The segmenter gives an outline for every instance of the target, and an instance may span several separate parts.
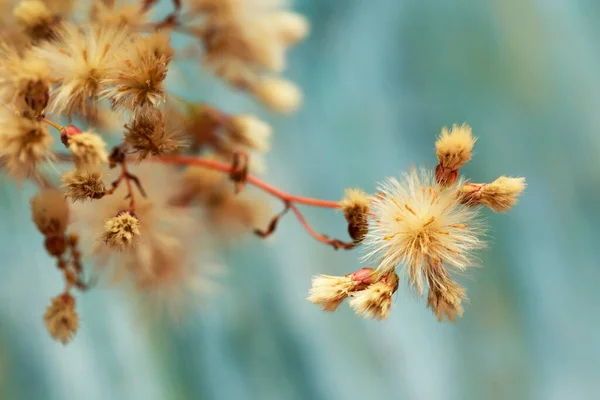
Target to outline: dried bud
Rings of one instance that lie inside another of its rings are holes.
[[[275,78],[264,78],[257,86],[253,87],[253,91],[259,100],[268,107],[277,112],[288,114],[294,112],[299,106],[302,100],[302,94],[299,88],[291,82],[286,80]]]
[[[477,139],[472,137],[472,130],[470,126],[466,124],[459,126],[454,124],[449,132],[446,127],[443,127],[440,136],[435,143],[436,149],[436,153],[439,163],[436,169],[436,178],[439,184],[449,185],[454,183],[458,176],[458,170],[471,159],[472,150]]]
[[[516,204],[519,196],[526,187],[525,178],[514,178],[502,176],[489,184],[479,184],[469,183],[463,186],[461,190],[461,202],[470,206],[483,205],[488,207],[497,212],[506,212]]]
[[[117,216],[107,220],[105,224],[105,230],[101,237],[109,247],[119,251],[121,251],[133,245],[140,234],[139,227],[139,221],[135,215],[129,210],[120,211]]]
[[[352,293],[352,298],[348,303],[358,315],[381,320],[387,319],[392,303],[392,296],[398,288],[398,276],[393,271],[383,276],[377,282],[373,283],[363,290],[357,291]]]
[[[430,288],[427,301],[427,307],[431,309],[436,316],[439,322],[443,322],[444,318],[450,321],[455,321],[456,317],[462,317],[463,314],[462,301],[466,299],[465,289],[448,278],[442,285],[438,284],[430,285]]]
[[[100,199],[106,194],[106,188],[103,180],[103,173],[100,171],[80,169],[77,169],[66,173],[60,178],[64,183],[62,187],[67,188],[66,197],[75,202],[90,199]]]
[[[306,18],[300,14],[288,11],[277,11],[272,17],[272,22],[277,28],[281,40],[287,45],[293,45],[303,40],[308,35],[310,28],[309,24]]]
[[[272,133],[271,127],[266,123],[251,115],[238,115],[230,118],[228,126],[231,140],[235,143],[248,148],[261,152],[265,152],[269,151],[270,147],[269,139]]]
[[[34,40],[49,39],[54,37],[54,30],[57,20],[52,14],[44,2],[37,0],[23,0],[14,8],[13,13],[17,21],[24,29],[27,34]]]
[[[53,257],[58,257],[64,254],[67,248],[67,241],[64,235],[58,236],[47,236],[44,243],[46,251]]]
[[[181,147],[183,143],[175,132],[167,128],[163,114],[160,110],[149,109],[145,112],[136,114],[135,118],[129,125],[125,125],[125,138],[124,143],[130,147],[133,151],[138,153],[139,161],[151,155],[160,155],[172,152]]]
[[[32,218],[41,233],[48,237],[63,236],[69,222],[69,208],[64,196],[60,191],[52,189],[44,189],[35,196],[30,201],[32,213]]]
[[[361,242],[368,232],[368,218],[370,199],[367,193],[366,193],[360,189],[346,189],[344,198],[340,202],[340,207],[348,223],[348,230],[349,234],[354,240],[356,242]]]
[[[44,316],[44,320],[48,331],[53,338],[65,344],[69,342],[77,331],[79,323],[78,315],[75,309],[75,300],[69,293],[64,293],[52,299],[52,304],[48,307]]]
[[[63,128],[60,132],[60,136],[61,140],[65,147],[69,148],[69,141],[71,137],[83,133],[83,131],[77,127],[73,125],[69,125],[64,127]]]
[[[312,282],[312,286],[309,292],[308,300],[314,304],[322,306],[323,311],[331,312],[336,310],[340,304],[356,290],[362,290],[366,287],[374,282],[376,278],[375,269],[366,267],[342,277],[337,276],[321,275],[314,276]]]
[[[28,81],[26,86],[24,90],[24,99],[25,103],[36,116],[40,115],[46,107],[48,103],[49,99],[49,85],[47,81],[43,80],[37,80],[33,81]]]
[[[61,138],[66,137],[67,146],[73,155],[77,168],[82,168],[95,167],[103,163],[108,163],[108,154],[106,150],[106,144],[99,135],[92,132],[77,133],[75,129],[67,130],[68,127],[61,132]],[[62,132],[65,132],[64,137]]]

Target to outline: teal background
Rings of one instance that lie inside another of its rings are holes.
[[[132,295],[115,288],[97,289],[79,297],[82,325],[75,340],[65,347],[49,339],[40,319],[50,299],[62,289],[61,279],[42,247],[42,239],[30,221],[28,199],[35,189],[4,181],[0,186],[0,399],[413,399],[600,399],[600,315],[598,311],[600,196],[600,53],[598,49],[600,4],[593,0],[316,0],[296,2],[296,9],[306,14],[312,23],[312,35],[290,54],[288,76],[304,88],[305,104],[295,116],[286,118],[265,112],[251,100],[206,77],[193,77],[195,84],[184,86],[185,66],[171,75],[174,91],[193,100],[209,99],[228,111],[255,111],[276,127],[266,180],[292,192],[338,200],[346,187],[358,186],[374,191],[376,182],[416,164],[435,166],[433,143],[442,126],[467,121],[479,137],[473,161],[462,171],[474,181],[490,181],[501,175],[526,176],[529,186],[519,205],[505,216],[485,212],[491,226],[490,248],[481,255],[483,267],[463,279],[471,299],[464,317],[455,324],[439,324],[421,300],[402,286],[388,322],[359,319],[344,304],[336,314],[325,314],[305,300],[313,273],[342,275],[358,268],[360,252],[336,252],[312,240],[290,216],[283,221],[275,236],[266,242],[250,237],[221,256],[227,272],[218,282],[222,289],[176,324],[168,319],[147,319]],[[341,216],[330,211],[306,209],[306,215],[320,231],[343,237],[345,230]]]

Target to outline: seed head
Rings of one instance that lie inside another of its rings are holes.
[[[277,78],[264,78],[259,84],[253,87],[253,91],[257,98],[265,105],[273,110],[285,114],[289,114],[295,111],[299,106],[302,101],[302,94],[300,90],[296,85],[289,81]]]
[[[130,211],[124,210],[114,217],[109,219],[105,222],[104,231],[102,238],[107,246],[115,250],[122,251],[134,245],[140,234],[139,227],[139,221],[135,215]]]
[[[54,339],[66,344],[71,340],[77,331],[79,324],[79,320],[78,315],[75,309],[75,299],[69,293],[64,293],[52,299],[52,303],[47,309],[44,315],[44,321],[48,331]]]
[[[368,218],[370,199],[367,193],[360,189],[346,189],[344,198],[340,202],[340,207],[348,223],[348,231],[350,236],[357,242],[362,241],[368,232]]]
[[[472,158],[472,150],[477,139],[472,137],[472,130],[470,126],[466,124],[459,126],[454,124],[450,131],[445,127],[442,128],[441,134],[435,144],[436,148],[436,152],[439,162],[436,168],[436,177],[439,183],[444,184],[452,184],[458,179],[458,170]]]
[[[384,273],[391,272],[400,264],[406,265],[410,284],[415,286],[419,293],[423,293],[423,274],[428,271],[427,259],[439,260],[445,266],[463,270],[474,264],[472,252],[484,246],[484,242],[480,238],[482,234],[482,227],[477,210],[463,205],[459,202],[460,183],[443,187],[434,180],[432,174],[426,170],[418,171],[413,169],[399,180],[390,178],[379,186],[384,195],[375,197],[371,204],[371,211],[374,215],[373,221],[364,242],[370,250],[366,257],[379,262],[378,270]]]
[[[371,284],[364,289],[352,293],[352,298],[349,302],[350,306],[358,315],[379,320],[383,320],[388,318],[392,303],[392,296],[398,288],[398,277],[394,272],[383,275],[377,282]]]
[[[74,202],[83,201],[90,199],[100,199],[106,194],[106,188],[103,179],[104,174],[98,170],[76,169],[64,174],[60,179],[65,183],[61,186],[67,189],[65,196]]]
[[[66,135],[65,141],[74,158],[75,165],[79,168],[93,168],[108,162],[108,153],[106,149],[106,144],[100,136],[90,131],[87,132],[75,133],[71,135]],[[61,133],[61,140],[63,136]]]
[[[473,206],[481,204],[488,207],[497,212],[505,212],[509,210],[518,202],[518,198],[526,187],[525,178],[516,178],[501,176],[493,182],[489,184],[480,184],[468,183],[463,186],[461,190],[461,203]]]
[[[69,207],[63,195],[60,191],[53,189],[44,189],[34,196],[30,201],[32,215],[32,219],[42,234],[46,236],[63,236],[69,222]]]

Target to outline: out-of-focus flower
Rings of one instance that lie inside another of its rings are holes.
[[[58,23],[58,17],[54,15],[43,1],[37,0],[21,0],[15,7],[13,11],[16,20],[23,28],[26,34],[34,41],[53,39],[56,27]]]
[[[270,148],[270,143],[269,139],[272,133],[272,129],[268,124],[249,114],[231,116],[229,120],[228,129],[230,133],[229,139],[235,144],[260,152],[267,152]]]
[[[5,102],[12,103],[15,108],[26,117],[36,118],[47,106],[49,99],[49,94],[50,80],[48,74],[48,67],[44,61],[36,57],[29,51],[22,55],[14,48],[7,45],[0,45],[0,99]]]
[[[30,202],[32,214],[32,219],[41,233],[45,236],[63,236],[69,223],[69,207],[64,196],[60,191],[53,189],[44,189],[34,196]]]
[[[64,293],[52,299],[52,303],[47,309],[44,315],[44,319],[48,332],[54,339],[66,344],[71,340],[77,331],[79,324],[79,320],[78,315],[75,309],[75,301],[74,297],[67,293]]]
[[[70,116],[76,113],[86,115],[95,112],[98,95],[103,87],[103,82],[107,78],[113,64],[115,56],[122,51],[128,31],[112,27],[89,25],[82,29],[74,25],[64,24],[57,32],[57,39],[34,48],[37,55],[48,63],[51,78],[59,83],[52,92],[51,99],[51,112],[64,113]]]
[[[156,156],[170,153],[184,146],[185,142],[181,138],[181,134],[168,124],[162,111],[155,109],[147,109],[145,112],[137,113],[130,124],[125,125],[125,136],[124,143],[134,152],[138,154],[138,159],[141,160],[151,155]]]
[[[127,249],[135,244],[140,235],[140,223],[136,215],[134,215],[130,210],[120,210],[117,215],[105,221],[104,230],[102,237],[103,241],[109,248],[121,251]]]
[[[133,29],[142,25],[148,21],[151,13],[143,10],[143,2],[134,0],[132,1],[125,1],[109,2],[95,1],[90,8],[90,19],[94,21],[98,24],[120,28],[126,28]]]
[[[9,174],[18,179],[23,179],[32,175],[36,172],[36,167],[40,162],[52,160],[54,156],[51,147],[53,140],[45,124],[39,121],[21,117],[5,107],[0,107],[0,161]]]
[[[78,169],[79,168],[93,168],[108,162],[108,153],[106,149],[106,145],[101,136],[91,131],[85,132],[75,132],[72,134],[68,134],[62,135],[67,130],[63,128],[63,132],[61,132],[61,137],[73,155],[73,159]]]
[[[302,101],[302,94],[299,88],[291,82],[283,79],[270,77],[262,79],[259,83],[252,87],[252,90],[256,97],[266,106],[275,111],[286,114],[291,113],[297,109]]]
[[[108,75],[103,81],[103,85],[107,87],[103,92],[103,96],[111,100],[114,108],[124,108],[135,112],[144,107],[153,107],[165,101],[164,80],[167,75],[169,63],[173,55],[173,51],[170,46],[170,39],[168,33],[155,33],[150,36],[144,37],[139,37],[128,45],[113,64]]]
[[[106,194],[106,188],[103,179],[104,174],[99,170],[75,169],[64,174],[61,178],[64,183],[62,187],[68,188],[67,189],[65,196],[74,202],[92,199],[100,199]]]

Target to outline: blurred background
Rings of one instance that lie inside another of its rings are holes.
[[[501,175],[526,176],[529,185],[519,205],[506,215],[485,214],[491,226],[490,248],[481,255],[483,267],[462,279],[471,300],[462,319],[455,323],[439,323],[422,300],[401,285],[389,321],[379,322],[358,318],[344,303],[336,313],[326,314],[305,300],[314,273],[341,275],[358,269],[361,251],[337,252],[312,240],[289,215],[269,241],[250,237],[221,256],[225,272],[218,282],[221,289],[176,323],[167,318],[149,319],[129,293],[113,288],[99,288],[79,297],[81,328],[68,347],[50,339],[40,319],[50,299],[62,288],[62,280],[41,245],[42,239],[29,219],[28,200],[35,188],[4,181],[0,186],[0,399],[166,399],[600,399],[600,316],[598,309],[600,214],[600,52],[598,47],[600,3],[594,0],[377,0],[297,0],[294,9],[307,15],[313,25],[310,37],[290,54],[287,76],[299,83],[305,94],[305,104],[295,116],[285,118],[264,111],[251,100],[204,76],[188,90],[178,77],[173,83],[180,95],[195,100],[208,99],[230,111],[254,111],[276,127],[266,180],[294,193],[339,200],[345,187],[359,186],[373,192],[376,182],[416,165],[436,166],[433,142],[444,124],[468,122],[479,139],[473,161],[462,171],[475,182],[488,182]],[[307,209],[305,214],[318,230],[344,238],[344,218],[332,211]]]

